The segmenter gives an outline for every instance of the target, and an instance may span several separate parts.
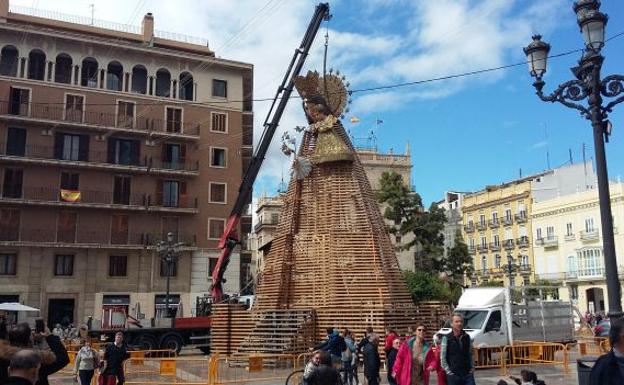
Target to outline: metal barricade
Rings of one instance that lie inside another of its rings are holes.
[[[242,384],[259,381],[276,381],[283,382],[286,377],[296,369],[301,355],[281,354],[274,355],[264,354],[251,354],[243,356],[218,357],[216,361],[216,383],[221,384]]]
[[[503,356],[505,356],[504,365],[502,368],[502,373],[507,375],[509,367],[531,365],[562,365],[566,374],[569,370],[569,364],[568,349],[566,345],[559,343],[535,342],[524,342],[510,346],[506,346],[503,351]]]
[[[474,364],[476,369],[489,368],[502,368],[504,364],[505,358],[505,347],[480,347],[476,348],[473,348],[473,358]]]
[[[605,349],[605,340],[608,345],[608,339],[604,337],[594,337],[592,338],[588,338],[578,339],[576,343],[578,352],[580,356],[588,356],[601,355],[609,351],[609,349]]]

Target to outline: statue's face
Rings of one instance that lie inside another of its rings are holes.
[[[321,105],[317,104],[313,104],[307,103],[305,107],[305,108],[307,114],[314,123],[324,120],[327,116],[324,112],[324,107]]]

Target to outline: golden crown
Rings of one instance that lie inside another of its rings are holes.
[[[349,101],[349,92],[344,82],[344,77],[341,78],[338,73],[334,74],[330,72],[322,78],[317,71],[309,71],[306,76],[297,76],[294,80],[295,87],[304,100],[315,95],[323,97],[332,113],[335,117],[340,117],[343,113]]]

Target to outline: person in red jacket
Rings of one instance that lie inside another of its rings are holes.
[[[384,350],[386,354],[387,355],[392,348],[393,346],[393,341],[397,338],[399,338],[398,334],[391,328],[387,328],[386,331],[386,336],[384,342]]]

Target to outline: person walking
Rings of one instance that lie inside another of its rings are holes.
[[[379,373],[381,364],[380,358],[378,350],[379,340],[379,336],[373,333],[374,334],[369,335],[369,342],[364,346],[363,351],[364,373],[367,380],[368,385],[379,385],[381,380]]]
[[[92,348],[89,339],[81,340],[81,348],[76,354],[73,373],[74,373],[75,378],[79,379],[81,385],[90,385],[96,368],[99,368],[99,353]]]
[[[591,371],[590,376],[589,385],[619,385],[624,384],[624,319],[620,319],[616,320],[612,319],[609,335],[609,341],[612,348],[610,352],[600,357],[596,362]]]
[[[114,343],[108,345],[104,354],[104,367],[101,373],[101,376],[105,384],[109,383],[111,377],[116,377],[117,381],[117,385],[123,385],[125,381],[123,362],[130,357],[125,344],[123,341],[124,337],[122,332],[116,332]]]
[[[423,378],[423,368],[426,355],[430,347],[425,340],[425,329],[424,325],[420,324],[415,329],[415,335],[411,337],[408,341],[401,346],[397,354],[396,360],[393,365],[389,370],[393,379],[395,379],[398,385],[421,385],[424,383]]]
[[[8,369],[8,378],[1,384],[8,385],[35,385],[39,377],[39,370],[41,366],[41,357],[38,353],[31,349],[22,349],[13,355],[10,361]]]
[[[475,385],[474,374],[474,367],[472,357],[472,342],[470,337],[463,329],[463,316],[458,313],[454,313],[451,318],[451,332],[442,338],[441,349],[441,363],[442,367],[446,373],[448,385]]]
[[[353,356],[356,355],[356,346],[349,329],[345,329],[343,333],[345,345],[345,349],[342,353],[341,358],[343,373],[343,384],[347,385],[352,385],[354,380],[353,375]]]
[[[329,353],[332,361],[336,365],[340,365],[341,361],[341,355],[343,350],[344,344],[344,339],[339,335],[338,331],[333,328],[327,328],[327,339],[314,347],[313,350],[321,350],[325,351]]]
[[[44,331],[39,333],[33,333],[28,323],[18,323],[11,328],[8,333],[9,341],[0,341],[0,384],[4,384],[8,376],[8,369],[11,359],[15,354],[24,349],[33,349],[40,357],[42,362],[39,371],[39,377],[36,385],[49,385],[48,376],[64,368],[70,362],[69,357],[67,352],[59,337],[52,335],[48,327],[44,325]]]
[[[401,339],[396,337],[392,344],[392,348],[390,350],[387,354],[387,364],[388,362],[387,371],[387,377],[389,385],[398,385],[393,375],[393,367],[395,363],[397,356],[399,350],[401,346]]]
[[[309,385],[311,376],[318,367],[320,363],[320,359],[322,351],[318,350],[313,352],[311,357],[309,361],[304,369],[303,378],[303,385]]]

